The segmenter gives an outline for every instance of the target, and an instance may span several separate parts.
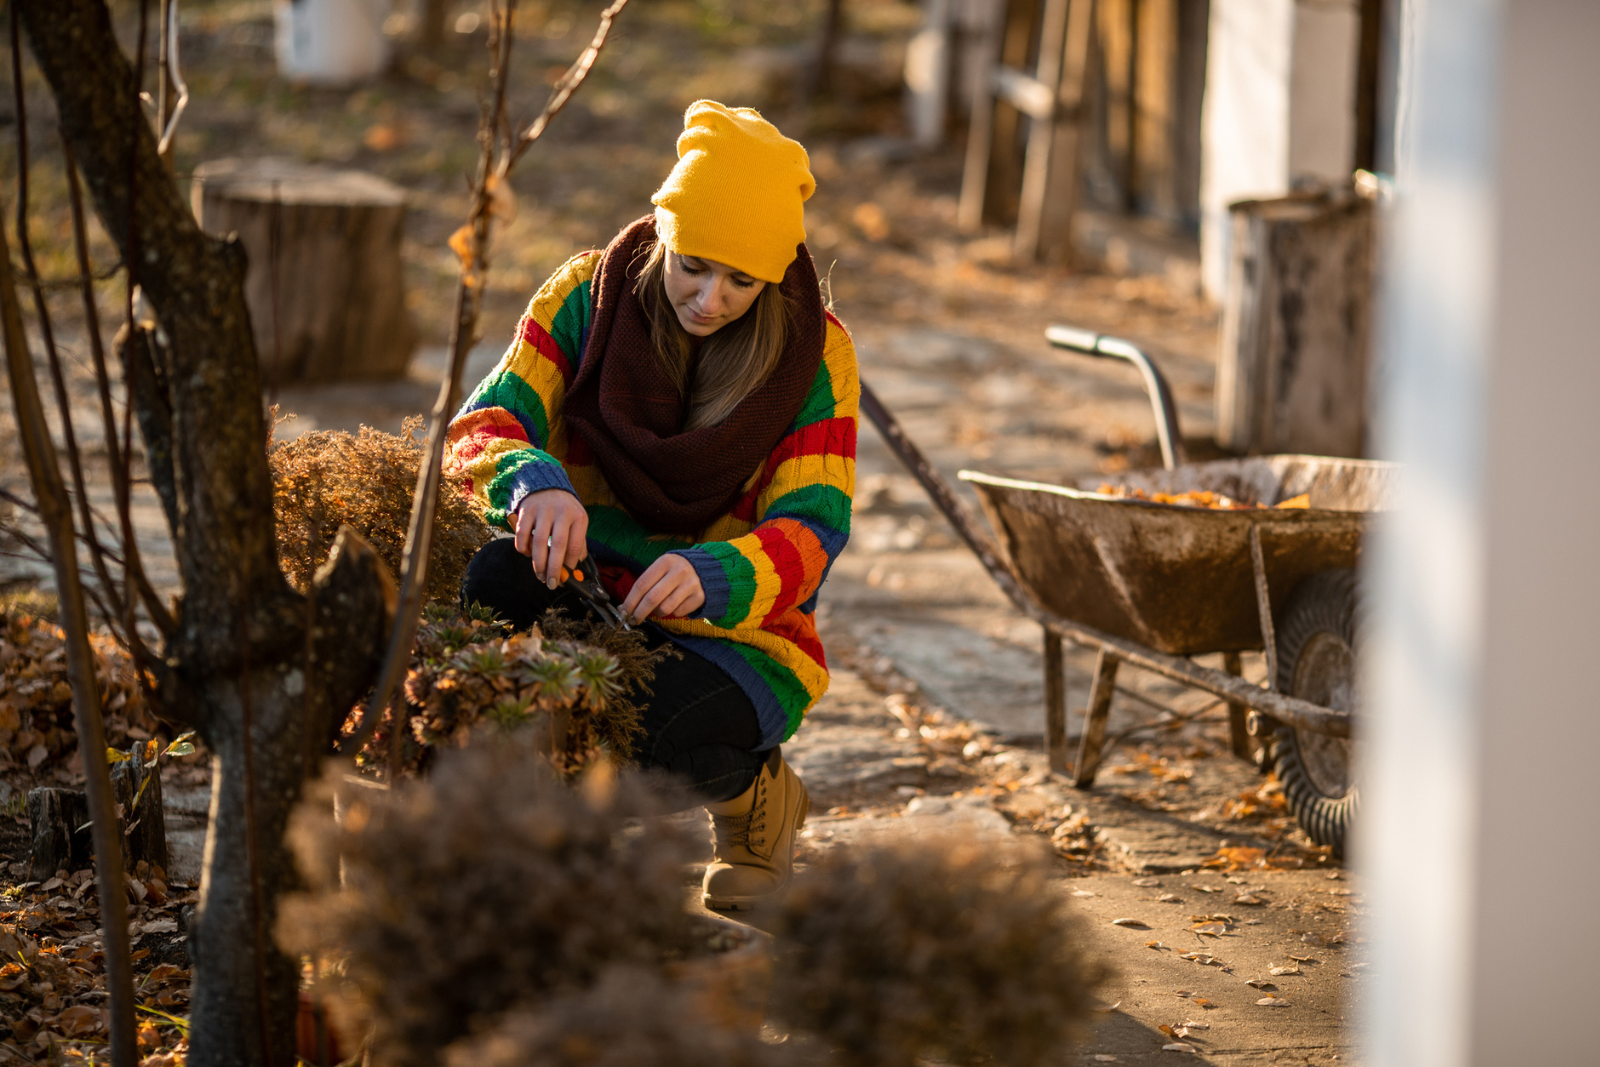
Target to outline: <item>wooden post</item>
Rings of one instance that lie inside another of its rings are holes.
[[[1121,661],[1114,654],[1102,649],[1098,656],[1073,782],[1076,788],[1088,788],[1093,785],[1101,759],[1110,707],[1115,688],[1115,683]]]
[[[1035,118],[1030,133],[1024,170],[1015,244],[1016,258],[1025,261],[1040,259],[1065,263],[1071,260],[1071,225],[1078,198],[1078,159],[1086,73],[1093,26],[1093,0],[1046,0],[1040,36],[1038,82],[1055,93],[1054,116]]]
[[[1068,774],[1066,713],[1067,693],[1062,637],[1051,629],[1044,629],[1044,676],[1046,748],[1049,768],[1054,774]]]
[[[1178,219],[1174,161],[1174,126],[1176,57],[1178,20],[1177,0],[1137,0],[1134,89],[1131,199],[1140,212],[1171,222]]]
[[[202,226],[212,234],[238,233],[250,260],[245,290],[266,384],[297,382],[394,378],[404,374],[417,337],[406,308],[401,250],[406,206],[404,190],[375,176],[274,159],[224,159],[201,164],[195,172],[192,206]]]
[[[1134,47],[1134,24],[1136,8],[1133,0],[1098,0],[1099,45],[1103,72],[1105,137],[1108,167],[1114,177],[1121,208],[1128,212],[1134,208],[1133,159],[1135,116],[1133,97],[1135,52]]]

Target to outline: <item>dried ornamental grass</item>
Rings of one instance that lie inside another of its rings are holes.
[[[774,908],[772,929],[779,943],[771,1013],[790,1026],[813,1031],[838,1048],[844,1063],[861,1067],[912,1067],[919,1057],[934,1055],[956,1062],[994,1061],[1015,1067],[1055,1063],[1089,1013],[1094,987],[1105,977],[1103,966],[1086,956],[1063,896],[1047,885],[1048,867],[1039,853],[951,840],[921,840],[857,851],[837,850],[796,876],[789,896]]]
[[[786,1046],[768,1045],[752,1034],[732,1032],[710,1024],[694,1008],[692,999],[651,970],[619,967],[607,971],[593,988],[511,1011],[486,1034],[450,1047],[444,1059],[446,1067],[726,1067],[795,1067],[801,1060]]]
[[[570,789],[529,745],[506,741],[443,754],[429,779],[403,782],[393,794],[348,780],[314,793],[293,818],[290,837],[311,891],[286,901],[277,933],[286,950],[338,962],[328,990],[342,1030],[357,1034],[371,1022],[378,1061],[403,1067],[432,1065],[445,1047],[465,1037],[513,1006],[590,986],[611,965],[655,966],[667,948],[686,944],[692,935],[684,909],[680,869],[690,852],[681,831],[660,822],[639,833],[635,821],[664,808],[657,794],[633,776],[594,772]],[[341,827],[329,815],[334,791],[344,813]]]
[[[270,447],[268,457],[274,484],[274,505],[280,566],[296,588],[305,588],[327,557],[341,524],[351,525],[373,546],[395,576],[399,574],[423,444],[418,435],[424,421],[420,416],[407,419],[399,436],[362,426],[356,435],[340,431],[312,431]],[[439,495],[426,591],[430,599],[455,600],[472,555],[493,535],[470,499],[447,484]]]

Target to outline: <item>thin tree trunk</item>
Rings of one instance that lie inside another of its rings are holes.
[[[392,585],[372,549],[347,530],[306,596],[291,590],[278,569],[258,363],[244,294],[245,258],[238,244],[202,234],[156,151],[156,141],[138,105],[133,68],[118,47],[103,0],[14,0],[33,53],[56,98],[60,122],[102,221],[155,310],[167,343],[159,346],[145,330],[125,333],[120,351],[140,357],[124,363],[147,455],[164,459],[150,468],[168,510],[184,596],[161,660],[164,710],[194,724],[216,756],[213,815],[191,948],[194,966],[190,1064],[288,1067],[294,1063],[295,965],[271,941],[278,898],[297,882],[282,832],[308,774],[318,771],[335,726],[375,675],[392,610]]]

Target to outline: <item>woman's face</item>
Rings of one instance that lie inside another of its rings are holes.
[[[668,299],[684,329],[692,336],[706,337],[739,318],[748,310],[767,283],[717,261],[668,252],[665,258],[664,285]]]

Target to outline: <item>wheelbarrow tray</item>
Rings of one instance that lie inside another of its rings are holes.
[[[1250,540],[1253,528],[1260,543],[1266,584],[1274,615],[1302,579],[1327,569],[1355,566],[1373,513],[1385,509],[1396,474],[1395,464],[1293,454],[1195,464],[1086,479],[1075,488],[962,471],[959,476],[973,485],[1013,572],[1048,611],[1171,655],[1256,650],[1263,647]],[[1210,490],[1245,503],[1272,505],[1308,493],[1309,508],[1219,510],[1108,496],[1093,490],[1106,483],[1158,493]]]

